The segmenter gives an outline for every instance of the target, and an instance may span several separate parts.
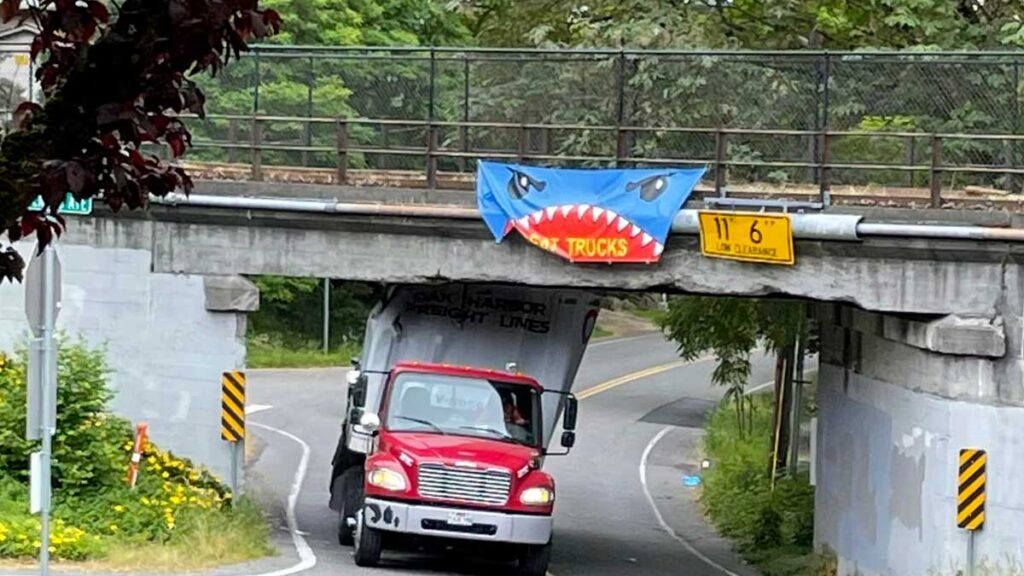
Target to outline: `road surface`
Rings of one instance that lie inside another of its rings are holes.
[[[697,440],[704,412],[723,392],[710,384],[712,361],[681,362],[673,346],[656,333],[634,338],[593,343],[583,359],[575,390],[581,400],[576,446],[568,457],[549,457],[547,467],[555,476],[558,489],[553,559],[549,571],[555,576],[691,575],[742,576],[753,573],[737,561],[724,543],[704,528],[681,484]],[[254,427],[248,474],[251,492],[270,507],[279,527],[275,538],[286,552],[263,572],[284,576],[315,561],[315,566],[301,573],[312,575],[477,575],[501,573],[484,559],[393,554],[385,552],[383,567],[371,570],[355,567],[350,548],[340,547],[335,540],[337,515],[328,509],[330,462],[338,437],[345,396],[344,374],[341,370],[252,372],[249,376],[250,421],[270,428]],[[287,531],[287,497],[293,490],[303,451],[308,449],[308,469],[293,507],[301,546],[309,544],[300,558]],[[750,382],[759,385],[772,377],[768,361],[757,360]]]

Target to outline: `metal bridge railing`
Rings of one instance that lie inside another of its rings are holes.
[[[750,129],[619,126],[564,124],[518,124],[494,122],[456,122],[417,120],[272,116],[210,115],[204,122],[227,123],[227,140],[194,140],[197,157],[208,151],[225,155],[234,176],[259,181],[267,179],[267,170],[311,171],[327,175],[327,181],[337,184],[352,184],[352,172],[394,172],[433,189],[441,185],[456,188],[469,183],[477,159],[568,165],[637,167],[671,165],[706,165],[709,169],[705,192],[721,198],[733,187],[751,183],[750,170],[789,170],[804,177],[783,187],[766,183],[763,196],[774,196],[773,190],[788,190],[791,195],[813,197],[824,206],[830,204],[837,173],[880,174],[903,181],[904,193],[920,191],[909,196],[915,205],[941,207],[965,188],[956,179],[1003,177],[1016,182],[1024,172],[1024,168],[949,162],[946,152],[963,143],[993,142],[1014,147],[1024,140],[1024,135]],[[821,154],[809,159],[760,160],[743,157],[730,150],[730,141],[757,136],[781,143],[794,139],[811,142]],[[710,154],[698,156],[653,155],[629,146],[630,142],[652,133],[703,137],[714,143]],[[912,155],[900,162],[858,158],[836,159],[834,151],[850,141],[892,141]],[[611,154],[570,154],[555,152],[562,143],[555,134],[575,134],[581,131],[608,143]],[[384,144],[356,140],[355,136],[369,128],[416,134],[419,143]],[[283,126],[298,127],[297,134],[316,133],[320,127],[330,130],[334,137],[329,143],[307,145],[301,141],[266,137]],[[516,146],[508,150],[478,143],[469,136],[475,131],[503,131],[513,134]],[[530,146],[539,133],[543,147]],[[881,203],[885,198],[881,193],[868,196]],[[388,171],[388,158],[401,167]],[[737,178],[730,175],[739,170],[749,171]],[[467,177],[452,180],[453,174]]]
[[[1021,65],[1024,52],[840,52],[557,50],[438,48],[334,48],[299,46],[258,46],[213,78],[199,78],[207,97],[208,118],[189,122],[197,145],[186,159],[203,175],[265,179],[282,177],[353,183],[371,173],[396,174],[427,186],[467,186],[479,157],[566,166],[704,164],[711,167],[705,189],[711,195],[784,193],[828,203],[830,193],[874,196],[901,195],[916,205],[945,205],[958,200],[968,188],[1013,194],[1022,191],[1024,161]]]

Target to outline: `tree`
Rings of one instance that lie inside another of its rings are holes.
[[[792,382],[791,370],[796,349],[799,341],[807,342],[809,333],[805,306],[801,303],[781,300],[720,297],[688,296],[673,298],[660,324],[670,338],[676,341],[680,355],[687,360],[693,360],[710,351],[716,355],[717,364],[712,374],[712,382],[727,387],[726,395],[735,405],[738,429],[742,435],[751,431],[747,411],[750,405],[744,391],[749,378],[751,354],[760,343],[768,353],[773,353],[777,356],[776,391],[781,391],[785,382]],[[786,393],[776,407],[777,420],[784,423],[789,399]],[[787,448],[784,436],[778,444],[777,455],[786,455]],[[780,426],[784,435],[786,426]]]
[[[23,103],[16,112],[20,130],[6,136],[0,144],[0,226],[11,243],[35,233],[41,248],[62,232],[64,220],[56,211],[68,192],[77,200],[99,197],[114,211],[146,207],[150,195],[163,196],[176,189],[190,192],[192,181],[181,168],[144,153],[143,145],[165,145],[176,159],[190,146],[191,136],[180,116],[183,112],[203,115],[205,97],[190,76],[204,72],[215,74],[233,57],[237,59],[251,38],[263,38],[278,31],[281,17],[273,10],[259,8],[256,0],[124,0],[112,16],[105,4],[97,0],[43,0],[27,8],[40,29],[31,46],[46,104]],[[0,280],[20,280],[24,264],[12,247],[0,248]],[[18,11],[20,0],[3,0],[0,7],[5,22],[14,19]],[[34,198],[41,196],[44,206],[39,212],[27,210]]]

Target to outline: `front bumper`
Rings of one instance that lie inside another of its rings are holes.
[[[371,498],[366,498],[363,515],[366,525],[381,530],[426,536],[539,545],[547,544],[551,538],[553,517],[494,512],[482,510],[419,505]],[[457,518],[458,522],[450,523]]]

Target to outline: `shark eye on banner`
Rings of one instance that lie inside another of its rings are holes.
[[[574,262],[637,262],[650,263],[659,261],[674,217],[682,207],[705,172],[705,168],[621,169],[567,169],[534,167],[481,161],[478,166],[477,183],[478,205],[484,221],[499,243],[514,229],[534,245]]]

